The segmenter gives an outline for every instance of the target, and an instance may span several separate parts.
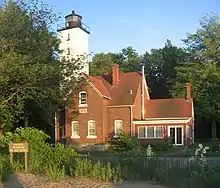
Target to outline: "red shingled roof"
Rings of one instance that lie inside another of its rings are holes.
[[[173,118],[188,117],[192,117],[192,101],[188,101],[183,98],[176,98],[172,99],[159,99],[149,100],[146,102],[145,109],[145,118]]]
[[[142,77],[140,72],[130,72],[128,73],[120,73],[120,80],[116,87],[112,87],[112,76],[111,74],[107,74],[102,76],[94,76],[86,75],[86,76],[91,82],[99,91],[104,97],[110,98],[110,102],[109,105],[130,105],[134,104],[135,99],[137,90],[138,90],[138,87],[141,82]],[[132,94],[130,94],[131,89],[132,90]]]
[[[142,72],[131,72],[127,73],[120,73],[120,80],[116,87],[112,86],[112,74],[106,74],[102,76],[95,76],[85,75],[89,80],[103,96],[109,99],[109,105],[113,106],[128,105],[133,105],[134,103],[138,88],[141,83],[142,77]],[[188,101],[183,98],[178,99],[177,97],[173,99],[159,99],[149,100],[145,102],[145,118],[169,118],[192,117],[192,106],[193,108],[192,102]],[[132,94],[130,93],[132,89]]]

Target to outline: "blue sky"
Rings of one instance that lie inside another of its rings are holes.
[[[94,53],[105,52],[119,52],[123,47],[131,46],[135,48],[140,54],[153,48],[163,47],[166,39],[170,39],[172,43],[178,46],[182,46],[181,39],[185,38],[187,32],[195,32],[198,27],[199,29],[199,21],[201,17],[210,12],[215,12],[220,14],[220,0],[44,0],[45,3],[51,5],[57,13],[61,13],[64,23],[64,16],[70,13],[73,9],[83,17],[83,22],[90,27],[91,32],[89,40],[89,51]]]

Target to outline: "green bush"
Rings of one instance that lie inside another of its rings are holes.
[[[154,152],[155,151],[167,151],[171,148],[173,147],[172,140],[172,139],[173,138],[169,137],[164,140],[153,141],[149,141],[142,145],[144,149],[145,148],[148,147],[149,143],[150,144]]]
[[[0,182],[5,180],[11,173],[12,175],[13,170],[12,172],[12,168],[11,166],[9,156],[5,154],[0,154]]]
[[[112,138],[112,140],[110,142],[112,146],[113,150],[117,151],[118,152],[125,152],[129,150],[131,150],[135,148],[140,147],[140,143],[137,137],[131,137],[124,133],[122,133],[116,138]]]
[[[67,167],[70,163],[72,157],[77,155],[77,153],[71,148],[65,148],[63,144],[58,144],[54,147],[52,147],[46,142],[50,137],[42,131],[35,128],[28,127],[26,128],[17,128],[14,133],[10,132],[6,132],[5,136],[3,140],[1,140],[0,145],[5,147],[8,148],[8,145],[10,141],[17,142],[27,141],[29,145],[28,160],[28,171],[34,173],[45,173],[45,170],[46,172],[48,166],[58,165],[59,168],[62,168],[63,165]],[[23,153],[15,153],[14,158],[14,162],[13,167],[18,171],[22,171],[24,168],[24,160]]]

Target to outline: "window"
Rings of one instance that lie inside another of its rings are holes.
[[[88,122],[88,134],[87,138],[97,138],[96,133],[96,125],[95,121],[91,120],[89,121]]]
[[[154,138],[154,127],[146,127],[147,129],[147,138]]]
[[[138,129],[138,138],[163,138],[164,136],[164,127],[162,126],[139,126]]]
[[[79,93],[79,106],[87,106],[87,92],[85,91],[83,91]]]
[[[70,48],[67,48],[67,55],[70,55]]]
[[[145,138],[146,134],[146,129],[145,128],[147,127],[138,127],[138,137],[141,138]]]
[[[77,121],[73,121],[72,124],[72,138],[79,138],[80,137],[79,132],[79,122]]]
[[[115,120],[114,123],[115,130],[115,134],[116,138],[121,132],[122,134],[123,128],[123,121],[121,120]]]
[[[71,40],[70,39],[70,34],[68,33],[67,37],[67,41]]]
[[[161,127],[157,126],[156,129],[156,135],[155,133],[156,138],[162,138],[163,136],[164,131],[164,127]]]

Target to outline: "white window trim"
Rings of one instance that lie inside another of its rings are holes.
[[[179,146],[184,145],[184,126],[178,125],[176,126],[168,126],[168,136],[169,138],[171,134],[170,133],[170,128],[175,128],[175,143],[172,145],[178,145],[176,146],[181,145]],[[177,140],[176,128],[181,128],[182,134],[182,144],[176,144]]]
[[[118,122],[122,122],[122,130],[123,128],[123,121],[118,119],[119,120],[114,120],[114,137],[116,137],[117,139],[118,135],[116,135],[116,126]]]
[[[164,128],[164,126],[138,126],[138,139],[163,139],[164,137],[164,133],[163,131],[163,136],[161,137],[156,137],[156,127],[160,127]],[[154,137],[147,137],[147,128],[150,127],[154,127]],[[139,137],[139,129],[140,127],[144,127],[145,129],[145,137]]]
[[[71,126],[72,134],[71,138],[80,138],[80,135],[77,135],[73,136],[73,123],[76,123],[77,122],[79,126],[79,121],[72,121]]]
[[[89,120],[88,123],[88,134],[87,138],[97,138],[97,135],[89,135],[89,129],[90,131],[89,127],[90,123],[95,123],[95,132],[96,130],[96,122],[93,120]],[[97,133],[96,132],[96,134],[97,134]]]
[[[87,107],[88,105],[88,96],[86,91],[82,91],[80,92],[79,93],[79,107]],[[81,95],[82,93],[86,93],[86,104],[81,104]]]

